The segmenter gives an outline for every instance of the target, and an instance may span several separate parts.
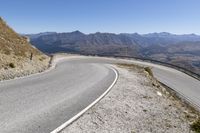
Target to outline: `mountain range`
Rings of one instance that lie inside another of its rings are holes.
[[[141,34],[135,33],[131,34],[123,33],[119,34],[109,33],[100,33],[100,32],[89,34],[85,34],[79,31],[72,32],[64,33],[48,32],[36,34],[29,34],[25,36],[29,37],[32,44],[42,51],[46,53],[66,52],[71,53],[85,54],[98,55],[111,55],[132,56],[136,57],[154,59],[160,61],[167,62],[193,71],[200,74],[200,36],[195,34],[190,34],[178,35],[165,32],[159,33]]]

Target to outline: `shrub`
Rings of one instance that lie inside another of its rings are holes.
[[[15,67],[14,63],[10,63],[9,66],[9,67],[14,68],[15,68]]]
[[[9,50],[7,50],[4,52],[6,55],[10,55],[11,54]]]
[[[147,72],[148,72],[149,75],[153,77],[153,73],[150,67],[146,67],[143,69]]]
[[[199,119],[196,121],[190,126],[192,130],[196,132],[196,133],[200,133],[200,119]]]
[[[46,59],[46,58],[42,56],[42,57],[39,58],[40,61],[42,61]]]

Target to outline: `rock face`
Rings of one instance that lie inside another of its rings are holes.
[[[23,37],[19,35],[7,25],[5,21],[1,18],[0,19],[0,80],[5,79],[13,78],[17,76],[27,75],[28,74],[40,71],[41,71],[49,66],[48,65],[49,57],[44,54],[34,47],[28,42],[26,37]],[[31,60],[31,56],[32,54],[32,58]]]

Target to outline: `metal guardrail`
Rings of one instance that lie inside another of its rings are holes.
[[[147,58],[134,57],[126,56],[115,56],[117,57],[128,58],[132,58],[138,60],[145,61],[158,64],[173,68],[178,70],[194,78],[198,80],[200,80],[200,74],[195,73],[185,68],[172,64],[160,61]]]
[[[147,58],[134,57],[128,56],[114,56],[114,57],[129,58],[135,59],[138,60],[145,61],[158,64],[161,65],[162,65],[176,69],[194,78],[198,80],[200,80],[200,74],[195,73],[185,68],[172,64],[160,61]]]
[[[144,61],[157,64],[173,68],[178,70],[196,79],[200,81],[200,74],[198,74],[192,71],[182,67],[172,64],[156,60],[148,58],[145,58],[133,56],[127,56],[119,55],[103,54],[88,54],[79,52],[80,55],[93,56],[107,57],[122,58],[134,59],[137,60]],[[71,54],[76,54],[72,52]]]
[[[194,111],[197,111],[199,115],[200,111],[200,106],[194,102],[188,97],[184,95],[180,92],[178,92],[171,88],[165,84],[159,81],[158,81],[161,85],[165,87],[172,96],[174,96],[179,99],[185,104],[188,106],[186,107],[188,107]]]

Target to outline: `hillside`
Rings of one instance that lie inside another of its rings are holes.
[[[29,43],[27,38],[19,35],[7,25],[5,21],[1,18],[0,19],[0,48],[1,46],[0,53],[0,80],[5,79],[13,78],[17,76],[27,75],[28,74],[33,73],[44,70],[48,67],[49,57],[45,55],[37,49],[35,48]]]
[[[33,44],[38,48],[44,52],[50,53],[61,52],[81,53],[86,54],[93,54],[114,55],[118,55],[127,54],[127,52],[131,55],[134,56],[138,54],[137,51],[139,47],[133,40],[125,35],[119,35],[108,33],[103,33],[105,34],[99,33],[86,35],[78,31],[74,31],[76,32],[66,33],[54,33],[47,35],[42,35],[37,38],[34,37],[36,36],[29,36],[31,39],[32,44]],[[127,50],[127,46],[130,48]]]

